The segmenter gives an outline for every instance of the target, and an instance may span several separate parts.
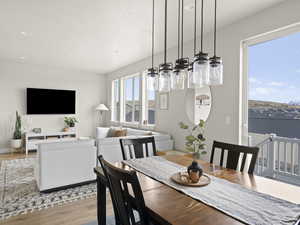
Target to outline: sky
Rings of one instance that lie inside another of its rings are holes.
[[[296,102],[300,102],[300,33],[296,33],[291,35],[281,38],[251,46],[249,48],[249,100],[255,100],[270,101],[283,103]]]
[[[134,79],[134,89],[135,87],[134,94],[134,100],[138,101],[139,99],[139,93],[140,83],[140,79],[139,77],[135,77],[133,78],[129,78],[125,80],[125,90],[126,94],[125,94],[127,102],[132,100],[132,96],[133,80],[131,79]],[[148,100],[154,100],[155,98],[155,91],[149,91],[148,89]]]

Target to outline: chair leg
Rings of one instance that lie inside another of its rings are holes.
[[[106,225],[106,185],[101,182],[100,178],[97,178],[97,213],[98,225]]]

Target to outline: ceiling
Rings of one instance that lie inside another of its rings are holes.
[[[151,14],[152,0],[146,0],[25,0],[0,0],[0,59],[72,69],[88,71],[103,74],[113,71],[121,67],[147,57],[151,54]],[[219,0],[218,21],[218,27],[227,25],[284,1],[280,0]],[[177,0],[169,0],[168,47],[176,46],[177,40]],[[163,51],[163,1],[156,0],[156,51]],[[185,27],[184,32],[186,41],[191,40],[193,36],[193,0],[185,0]],[[211,31],[213,19],[213,1],[205,1],[205,32]]]

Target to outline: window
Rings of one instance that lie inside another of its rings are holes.
[[[112,121],[120,121],[120,94],[119,96],[120,90],[120,82],[119,80],[115,80],[113,81],[112,82]]]
[[[155,124],[155,109],[156,105],[155,98],[155,91],[153,90],[148,90],[147,93],[147,116],[148,124],[153,125]]]
[[[299,95],[300,91],[299,62],[299,54],[300,32],[253,45],[248,46],[249,89],[248,116],[248,132],[256,134],[275,134],[278,136],[290,138],[300,138],[299,117],[300,119],[300,99]],[[273,52],[275,52],[282,57],[276,57]]]
[[[145,74],[140,73],[135,75],[129,76],[116,80],[112,80],[112,108],[111,115],[112,121],[120,122],[122,125],[123,121],[127,125],[131,123],[135,126],[140,126],[155,125],[155,109],[156,105],[155,100],[155,91],[147,90],[147,83]]]
[[[140,76],[133,76],[135,77],[130,77],[125,79],[124,95],[125,99],[125,122],[139,122],[140,120],[140,113],[141,109],[140,98]]]

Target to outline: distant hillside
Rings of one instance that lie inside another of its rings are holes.
[[[300,118],[300,106],[298,105],[292,105],[284,103],[271,102],[267,101],[263,101],[249,100],[249,109],[248,113],[249,119],[252,118],[261,119],[265,118],[266,119],[291,119],[295,120],[295,119],[299,120]]]
[[[294,104],[281,103],[268,101],[267,101],[249,100],[248,103],[249,108],[282,108],[296,109],[300,109],[300,105],[294,103]]]

